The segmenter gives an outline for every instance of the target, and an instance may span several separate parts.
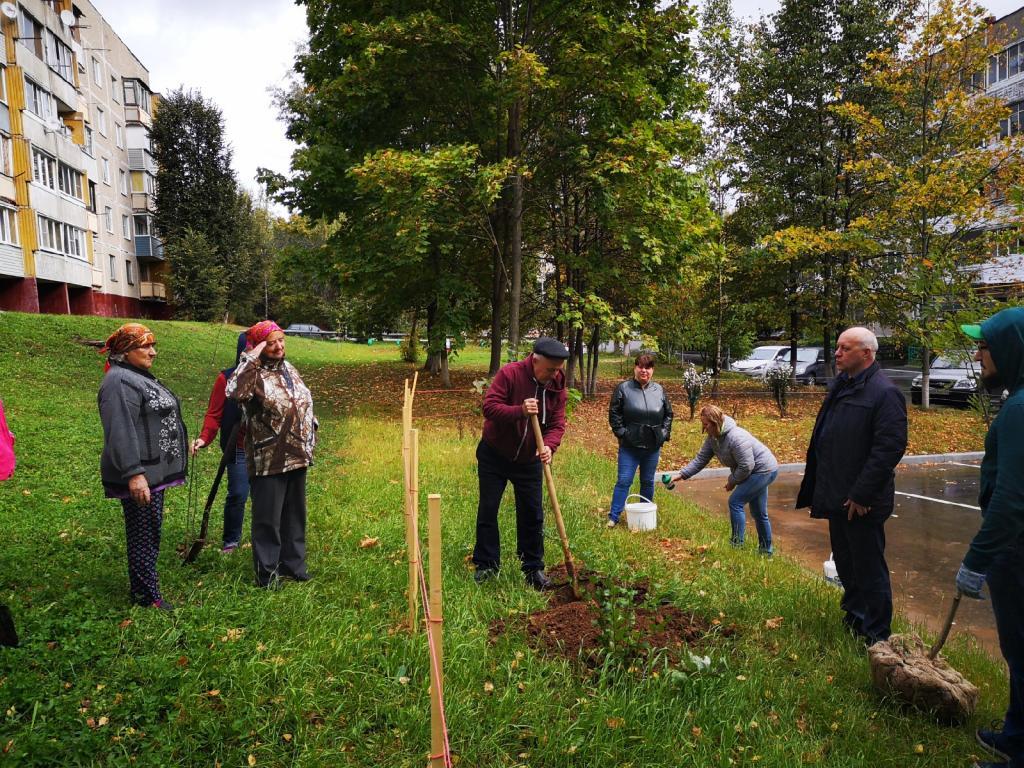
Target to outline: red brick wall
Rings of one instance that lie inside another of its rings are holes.
[[[135,298],[102,293],[89,288],[59,283],[38,282],[35,278],[0,278],[0,310],[36,313],[90,315],[119,318],[136,318],[169,319],[172,315],[172,308],[163,302],[143,302]]]

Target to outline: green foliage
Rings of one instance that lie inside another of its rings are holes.
[[[403,339],[399,347],[400,355],[401,360],[408,363],[417,363],[419,359],[420,353],[419,339],[414,334],[410,334]]]
[[[181,317],[203,320],[217,320],[221,318],[227,303],[227,275],[214,247],[202,232],[186,228],[165,246],[166,259],[170,268],[170,287],[176,314]]]
[[[636,590],[619,584],[613,584],[609,587],[602,589],[597,601],[599,609],[597,624],[600,629],[599,637],[601,662],[606,671],[624,671],[648,648],[637,626],[636,617]]]
[[[191,231],[201,234],[211,248],[205,255],[218,268],[210,272],[207,265],[184,263],[182,259],[199,252],[190,247],[178,248],[178,262],[171,265],[199,278],[218,274],[224,294],[225,307],[244,321],[252,319],[260,285],[260,228],[251,199],[238,188],[231,166],[231,150],[225,139],[223,117],[218,106],[195,91],[179,88],[162,96],[150,133],[156,164],[155,225],[168,250],[174,248]],[[180,317],[202,319],[209,317],[210,303],[199,289],[194,293],[200,304],[180,303],[192,300],[194,291],[175,289],[176,312]],[[173,281],[179,287],[189,279],[186,275]]]
[[[788,393],[792,388],[794,383],[792,366],[787,363],[777,363],[770,366],[766,371],[764,377],[764,384],[766,389],[771,392],[781,417],[787,416]]]

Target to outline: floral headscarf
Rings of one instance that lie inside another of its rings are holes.
[[[123,355],[135,349],[155,344],[155,335],[145,326],[138,323],[125,323],[109,336],[101,352],[110,355]]]
[[[256,346],[267,339],[272,332],[284,332],[277,323],[271,320],[266,320],[256,323],[247,330],[246,335],[247,342],[250,349]]]

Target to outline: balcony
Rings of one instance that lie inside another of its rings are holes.
[[[142,300],[157,301],[166,301],[166,287],[164,283],[151,281],[142,281],[140,284],[140,297]]]
[[[155,206],[152,194],[144,192],[137,192],[133,191],[131,197],[132,207],[134,211],[143,212],[155,212]]]
[[[128,148],[129,169],[133,171],[146,171],[155,175],[157,171],[157,165],[151,153],[145,149],[135,148]]]
[[[163,244],[157,237],[137,235],[134,240],[135,244],[135,254],[137,259],[142,262],[164,261],[164,255]]]
[[[152,117],[148,112],[140,107],[125,105],[125,114],[126,122],[130,124],[135,123],[143,125],[148,128],[152,128]]]
[[[91,271],[92,273],[92,287],[98,289],[102,289],[104,282],[103,272],[100,268],[93,267]]]

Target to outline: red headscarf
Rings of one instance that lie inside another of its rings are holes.
[[[249,350],[268,338],[270,334],[276,331],[284,333],[277,323],[271,320],[265,320],[257,323],[250,327],[245,334]]]

